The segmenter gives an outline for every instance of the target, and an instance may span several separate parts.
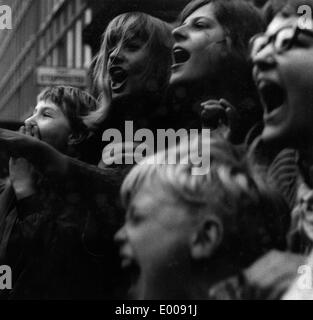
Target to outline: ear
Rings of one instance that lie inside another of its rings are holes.
[[[191,249],[191,254],[193,259],[198,260],[206,259],[212,256],[221,244],[223,236],[223,227],[221,221],[216,217],[212,216],[206,218],[197,229],[194,234],[192,238]]]
[[[85,140],[86,136],[84,133],[71,133],[68,137],[68,145],[70,146],[74,146],[79,144],[83,141]]]
[[[225,37],[226,43],[226,45],[229,50],[233,49],[232,48],[232,39],[231,38],[227,33]]]

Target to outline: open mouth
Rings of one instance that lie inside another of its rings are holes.
[[[116,66],[112,66],[109,70],[110,77],[111,81],[111,86],[112,90],[117,90],[122,88],[126,81],[127,77],[127,73],[123,68]]]
[[[173,49],[173,54],[174,64],[180,64],[184,63],[189,60],[190,56],[190,53],[186,50],[180,47],[177,47]]]
[[[135,260],[124,256],[122,259],[121,266],[125,275],[127,279],[129,290],[128,289],[128,294],[129,298],[134,299],[138,298],[138,293],[139,279],[141,271],[139,266]]]
[[[125,256],[123,258],[122,256],[121,266],[122,268],[127,274],[130,278],[132,283],[136,282],[139,277],[140,273],[140,268],[138,264],[135,260]]]
[[[286,99],[286,95],[285,91],[279,84],[272,82],[265,81],[261,81],[258,87],[259,89],[260,95],[266,109],[267,113],[270,113],[275,110],[281,107],[284,103]]]

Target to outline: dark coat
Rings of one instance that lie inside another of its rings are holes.
[[[0,291],[0,297],[6,299],[110,299],[120,297],[115,289],[120,287],[119,283],[121,276],[117,253],[113,243],[113,236],[123,221],[123,214],[118,204],[119,192],[120,187],[127,170],[105,168],[101,170],[93,166],[74,160],[66,181],[49,181],[49,187],[43,186],[41,194],[34,195],[18,202],[10,185],[0,187],[1,194],[0,199],[0,264],[7,264],[12,268],[13,282],[13,289]]]

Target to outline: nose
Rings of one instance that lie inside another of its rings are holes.
[[[267,46],[263,48],[251,58],[254,65],[255,66],[261,71],[266,71],[275,67],[277,62],[276,59],[274,49],[272,45],[268,44]]]
[[[121,227],[116,233],[114,237],[114,241],[118,244],[120,245],[126,242],[127,238],[127,235],[125,225]]]
[[[109,63],[112,64],[118,64],[122,63],[125,59],[122,48],[120,47],[116,47],[109,55]]]
[[[36,115],[32,115],[32,116],[28,118],[24,121],[25,125],[32,126],[37,124],[36,119]]]
[[[174,39],[177,42],[182,41],[186,39],[188,35],[187,33],[186,26],[182,25],[177,27],[172,31],[172,32]]]

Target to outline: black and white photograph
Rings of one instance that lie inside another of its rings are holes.
[[[0,0],[0,301],[115,301],[107,319],[178,318],[197,319],[210,300],[313,300],[313,0]]]

